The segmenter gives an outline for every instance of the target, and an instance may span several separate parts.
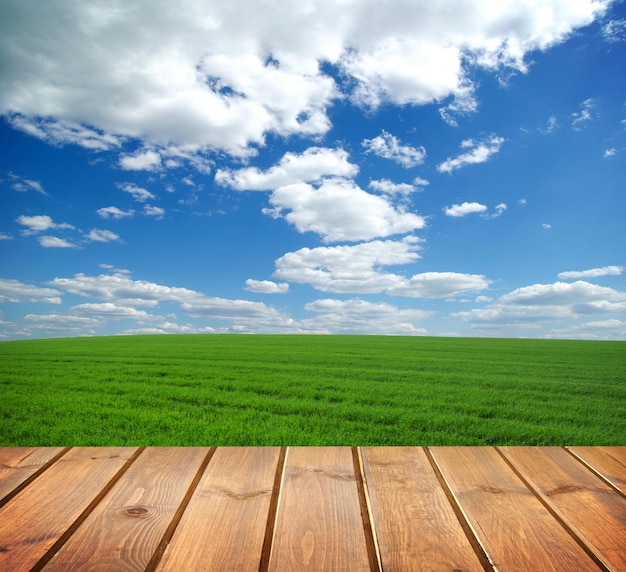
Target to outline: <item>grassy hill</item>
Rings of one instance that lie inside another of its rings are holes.
[[[220,335],[174,335],[32,340],[0,343],[0,446],[53,445],[473,445],[502,444],[525,445],[626,445],[626,342],[458,338],[354,336]]]

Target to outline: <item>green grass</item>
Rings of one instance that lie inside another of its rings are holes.
[[[0,446],[220,445],[626,445],[626,342],[358,336],[216,335],[180,335],[36,340],[0,343]]]

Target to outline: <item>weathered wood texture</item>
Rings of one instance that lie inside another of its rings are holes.
[[[244,447],[240,448],[0,448],[0,570],[205,571],[289,571],[294,570],[367,571],[594,571],[626,572],[626,447],[498,447],[377,447],[277,448]]]

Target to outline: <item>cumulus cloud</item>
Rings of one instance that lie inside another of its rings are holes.
[[[414,185],[406,183],[394,183],[387,179],[382,179],[380,180],[373,180],[368,184],[369,188],[387,195],[406,195],[421,190]]]
[[[274,208],[263,211],[276,218],[283,217],[300,232],[314,232],[320,235],[325,242],[368,240],[374,238],[407,233],[425,226],[424,218],[416,214],[397,209],[386,198],[368,193],[350,180],[333,178],[324,180],[317,188],[307,183],[292,184],[277,188],[272,194],[269,201]],[[290,211],[283,215],[284,210]]]
[[[316,182],[325,177],[352,177],[358,173],[358,166],[349,162],[348,153],[342,149],[312,147],[299,154],[288,152],[282,157],[278,164],[265,171],[252,167],[236,170],[218,169],[215,176],[215,180],[218,184],[237,190],[257,190],[264,191],[299,182]]]
[[[361,144],[365,148],[367,153],[372,153],[381,157],[392,160],[405,168],[413,167],[423,163],[426,156],[426,149],[422,146],[416,148],[408,145],[401,145],[398,138],[383,130],[381,135],[371,139],[365,139]]]
[[[99,216],[106,219],[111,218],[116,219],[120,219],[133,216],[134,212],[132,209],[125,211],[117,207],[112,206],[100,208],[96,211]]]
[[[49,215],[36,215],[32,216],[22,215],[15,220],[21,225],[27,228],[21,231],[23,235],[30,235],[52,229],[74,229],[75,227],[67,223],[55,223]]]
[[[433,312],[413,309],[401,309],[391,304],[379,302],[375,303],[362,300],[357,298],[348,300],[326,299],[317,300],[306,304],[305,310],[320,314],[315,319],[306,321],[310,327],[335,333],[353,333],[409,335],[427,335],[426,329],[417,325],[422,321],[433,314]]]
[[[119,164],[122,169],[127,170],[141,170],[152,171],[158,169],[161,165],[161,158],[160,154],[153,150],[144,150],[131,155],[123,155],[120,157]]]
[[[51,144],[60,146],[68,144],[73,144],[94,151],[104,151],[119,147],[123,143],[123,138],[101,130],[97,130],[72,122],[54,119],[38,117],[30,117],[19,114],[11,114],[8,118],[9,124],[16,129]]]
[[[288,292],[289,288],[289,283],[278,283],[267,280],[260,281],[252,279],[247,279],[245,283],[245,289],[253,292],[267,294],[283,294]]]
[[[462,217],[472,213],[483,213],[488,210],[488,206],[475,202],[465,202],[461,204],[454,204],[450,207],[446,207],[443,209],[446,216],[455,217]]]
[[[70,309],[71,314],[96,318],[113,319],[153,320],[156,317],[144,311],[133,307],[120,305],[109,302],[104,303],[88,303],[72,306]]]
[[[13,240],[14,238],[13,236],[3,232],[0,232],[0,241],[9,240]]]
[[[49,284],[62,291],[104,302],[99,304],[85,304],[74,307],[73,312],[82,315],[96,315],[102,319],[109,312],[118,316],[132,318],[132,309],[139,307],[154,307],[163,302],[171,302],[178,303],[181,310],[192,317],[226,321],[230,322],[234,331],[278,331],[291,328],[294,323],[288,315],[262,303],[244,300],[209,297],[200,292],[178,287],[172,287],[147,281],[134,280],[126,273],[118,273],[95,276],[77,274],[72,278],[56,278]],[[136,310],[134,318],[153,319],[141,310]]]
[[[53,236],[45,235],[38,238],[40,245],[46,248],[78,248],[78,246],[65,239]]]
[[[62,332],[71,335],[95,335],[95,328],[102,325],[102,321],[96,318],[69,315],[67,314],[48,314],[44,315],[28,314],[24,318],[28,323],[28,327],[37,330],[44,330],[48,332]]]
[[[5,63],[0,113],[10,116],[13,127],[54,144],[74,143],[93,150],[111,149],[130,139],[141,142],[152,154],[171,147],[192,154],[212,149],[243,157],[255,154],[255,146],[263,145],[267,134],[321,136],[331,128],[327,109],[341,96],[370,109],[386,102],[417,105],[451,99],[448,110],[473,110],[470,68],[500,69],[505,66],[525,72],[527,54],[563,41],[578,27],[586,25],[602,14],[609,2],[594,0],[551,0],[538,11],[534,4],[500,0],[496,9],[478,1],[453,3],[417,3],[398,0],[383,4],[355,2],[259,3],[237,0],[226,3],[185,0],[176,5],[163,0],[108,4],[89,2],[53,4],[25,0],[12,5],[10,17],[2,19],[0,57]],[[124,156],[120,166],[133,169],[156,168],[157,157],[141,150],[136,156]],[[345,80],[339,86],[319,63],[333,66]]]
[[[520,288],[502,296],[488,308],[456,313],[455,316],[476,324],[498,324],[539,323],[551,320],[572,320],[584,315],[626,311],[626,293],[611,288],[599,286],[583,281],[579,281],[572,283],[558,282],[550,284],[536,284]]]
[[[99,229],[92,229],[88,235],[88,239],[93,242],[108,242],[119,241],[120,237],[115,233],[111,231],[107,230]]]
[[[163,208],[158,207],[149,205],[145,205],[143,211],[146,216],[150,216],[159,219],[163,218],[165,211]]]
[[[562,280],[599,277],[613,275],[621,275],[624,270],[623,266],[612,265],[610,266],[601,267],[580,271],[566,271],[558,274],[558,278]]]
[[[482,141],[476,141],[472,139],[464,140],[461,144],[461,148],[471,150],[454,158],[449,158],[437,166],[437,171],[450,173],[455,170],[471,164],[476,164],[488,161],[491,157],[499,151],[502,144],[506,139],[493,135]]]
[[[144,202],[150,199],[154,199],[157,197],[147,190],[140,187],[133,183],[123,183],[118,185],[121,190],[128,193],[132,195],[133,199],[138,202]]]
[[[584,339],[610,339],[623,340],[626,336],[626,321],[614,319],[586,322],[565,328],[558,328],[550,330],[545,336],[549,338]]]
[[[0,302],[4,303],[39,302],[54,304],[61,304],[61,299],[62,291],[51,288],[44,288],[25,283],[12,279],[4,279],[0,278]]]
[[[373,241],[352,246],[340,246],[311,248],[303,248],[297,251],[288,253],[276,260],[275,277],[292,282],[309,284],[320,291],[338,293],[376,293],[385,292],[391,295],[408,297],[441,298],[451,297],[464,292],[487,289],[489,282],[484,276],[463,274],[451,272],[429,272],[415,275],[410,278],[381,270],[385,266],[408,264],[419,259],[419,239],[410,236],[398,241]]]

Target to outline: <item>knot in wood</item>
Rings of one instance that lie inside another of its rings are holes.
[[[127,506],[122,509],[123,513],[129,516],[137,517],[142,516],[148,514],[149,510],[148,508],[141,506]]]

